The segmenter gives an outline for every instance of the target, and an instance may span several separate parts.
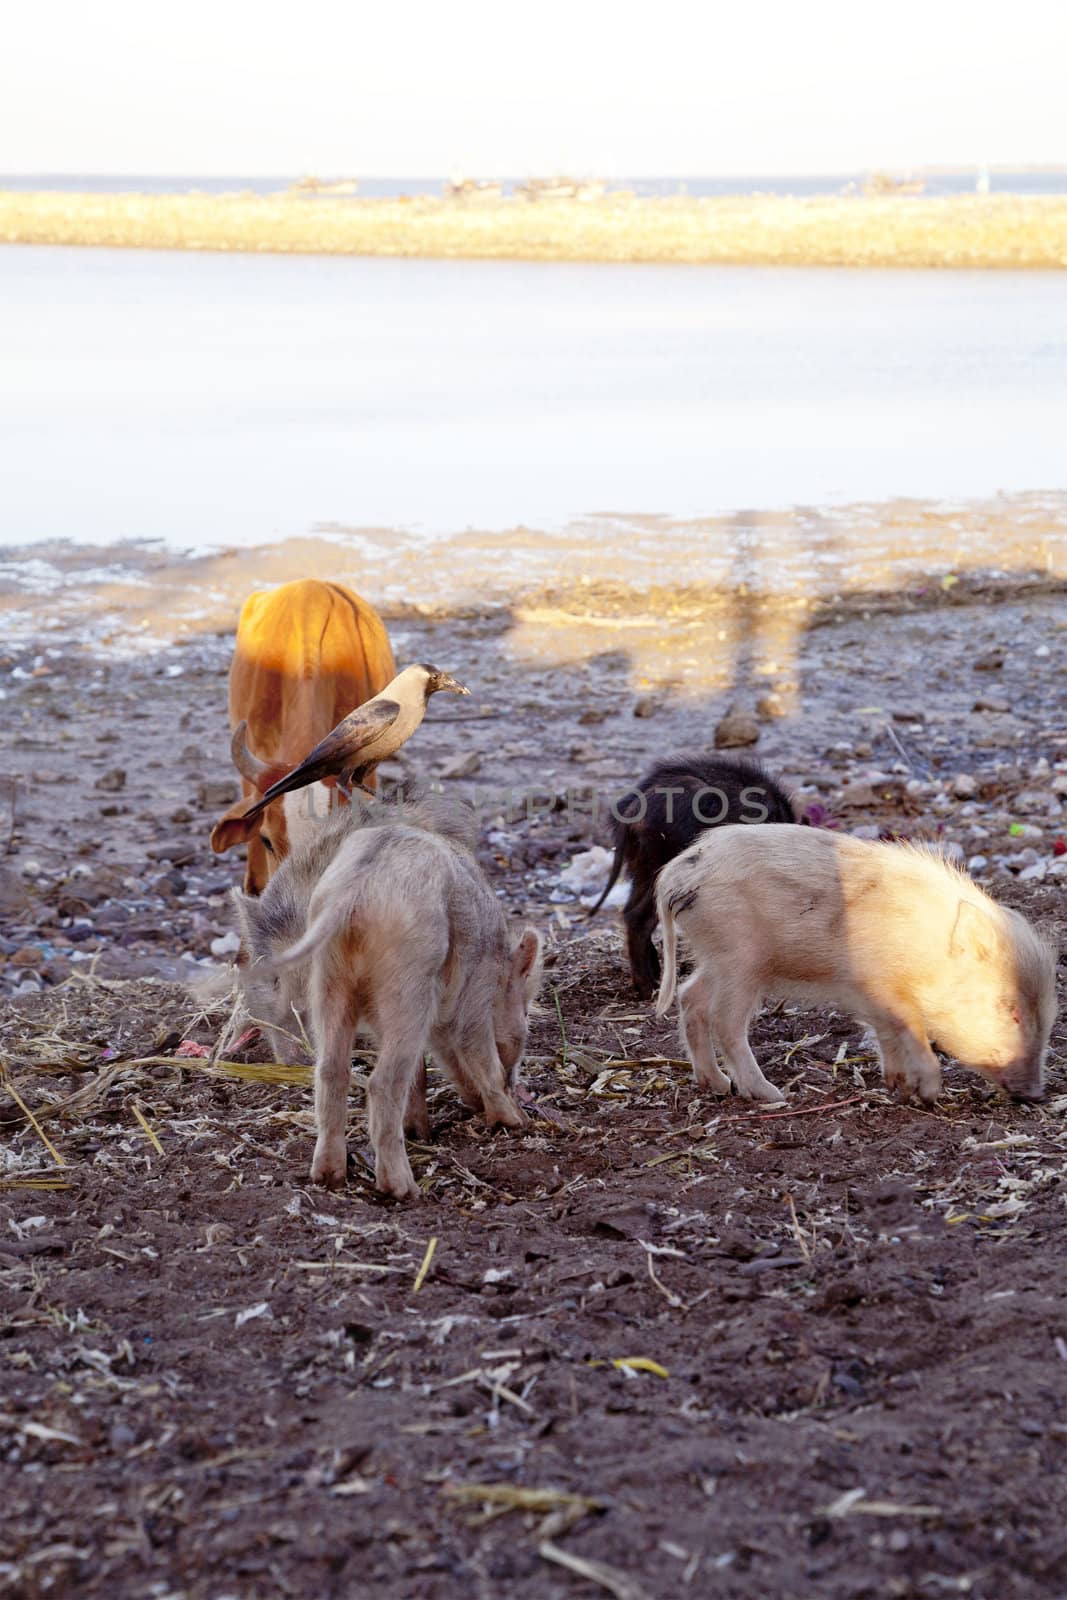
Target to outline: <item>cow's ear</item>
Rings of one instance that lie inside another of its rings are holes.
[[[245,813],[258,803],[258,796],[237,801],[215,824],[210,835],[210,842],[214,853],[222,853],[240,844],[246,843],[260,829],[262,822],[262,813],[250,818]]]

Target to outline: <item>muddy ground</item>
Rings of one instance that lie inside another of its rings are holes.
[[[614,916],[588,924],[558,873],[597,837],[590,796],[614,794],[657,752],[706,743],[722,711],[766,697],[758,753],[846,827],[939,837],[981,865],[991,889],[1063,936],[1064,896],[1057,852],[1067,733],[1060,702],[1067,643],[1061,598],[983,596],[958,605],[937,594],[883,615],[844,614],[800,635],[793,660],[752,684],[691,666],[713,654],[662,615],[659,678],[635,669],[624,622],[599,627],[596,651],[535,648],[507,615],[395,622],[398,659],[436,659],[472,684],[472,701],[435,711],[402,766],[439,779],[461,757],[478,771],[442,782],[484,791],[483,859],[508,900],[544,928],[551,950],[525,1076],[542,1114],[523,1135],[487,1134],[441,1083],[432,1092],[434,1143],[412,1153],[424,1200],[401,1208],[377,1200],[369,1179],[358,1089],[352,1103],[353,1168],[343,1195],[309,1189],[310,1101],[305,1072],[229,1071],[177,1053],[183,1040],[210,1045],[229,1013],[224,998],[191,1000],[184,979],[217,970],[239,860],[210,856],[209,823],[227,801],[224,635],[138,656],[28,639],[2,663],[7,809],[0,811],[0,1044],[6,1083],[0,1098],[0,1482],[0,1593],[220,1600],[225,1596],[525,1597],[824,1596],[1062,1596],[1067,1559],[1062,1493],[1067,1433],[1065,1026],[1057,1024],[1045,1105],[1014,1107],[957,1067],[932,1111],[885,1099],[861,1030],[844,1017],[788,1006],[760,1018],[753,1048],[789,1102],[768,1112],[695,1095],[669,1026],[630,996]]]

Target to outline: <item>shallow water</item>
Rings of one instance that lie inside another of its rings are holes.
[[[95,193],[241,193],[274,194],[287,191],[298,179],[298,174],[262,176],[36,174],[0,175],[0,188],[22,191],[40,190]],[[861,171],[838,173],[644,177],[607,180],[608,191],[628,190],[646,197],[684,193],[693,196],[776,194],[797,196],[836,195],[849,188],[860,189],[871,175]],[[995,169],[984,174],[992,192],[1022,195],[1067,193],[1067,169],[1046,167],[1029,169]],[[359,177],[358,196],[440,195],[448,182],[444,174],[400,177]],[[974,194],[982,168],[922,171],[924,195]],[[524,181],[519,178],[502,179],[503,191],[510,193]]]
[[[1067,274],[958,273],[408,261],[9,247],[0,251],[0,423],[5,459],[0,542],[161,540],[176,550],[259,544],[325,530],[343,539],[348,530],[403,530],[410,543],[467,529],[569,530],[562,549],[581,547],[596,513],[695,519],[730,513],[915,498],[972,498],[1062,486],[1062,417],[1067,414]],[[641,545],[654,572],[675,557],[660,533]]]

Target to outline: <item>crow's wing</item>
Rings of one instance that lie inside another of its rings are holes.
[[[301,789],[328,776],[336,776],[360,766],[360,755],[396,721],[401,709],[397,701],[376,699],[357,708],[347,716],[287,775],[269,787],[249,814],[256,814],[273,801],[286,793]]]

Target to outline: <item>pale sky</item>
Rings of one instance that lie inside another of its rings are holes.
[[[1067,6],[1060,0],[674,0],[300,0],[178,0],[15,0],[0,31],[0,172],[213,174],[492,175],[578,172],[611,177],[833,171],[946,163],[1067,163]]]

